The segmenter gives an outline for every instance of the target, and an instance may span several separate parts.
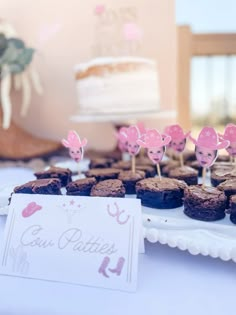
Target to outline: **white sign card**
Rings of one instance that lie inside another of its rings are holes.
[[[141,205],[139,199],[90,197],[14,194],[12,198],[4,236],[0,258],[0,273],[7,275],[37,279],[57,281],[99,287],[130,291],[135,291],[137,284],[138,250],[140,241],[141,221]]]

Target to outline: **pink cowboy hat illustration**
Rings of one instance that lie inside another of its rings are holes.
[[[189,137],[192,142],[197,146],[206,148],[214,150],[223,149],[224,149],[229,145],[229,141],[225,140],[220,140],[220,143],[218,137],[218,136],[214,128],[210,127],[204,127],[201,131],[199,135],[197,140],[195,139],[190,135]]]
[[[172,141],[173,140],[181,140],[185,139],[189,136],[190,132],[184,133],[183,130],[180,125],[176,124],[174,125],[172,125],[165,128],[165,133],[170,136],[171,136]]]
[[[225,128],[224,133],[223,135],[219,135],[222,140],[227,140],[231,142],[236,142],[236,125],[232,124],[228,124]]]
[[[128,127],[121,127],[118,132],[115,133],[115,136],[117,140],[123,143],[125,143],[127,141],[127,137],[126,133],[128,129]]]
[[[63,139],[62,142],[63,145],[68,148],[82,148],[87,145],[87,140],[85,137],[81,142],[79,135],[74,130],[70,130],[68,133],[68,135],[67,139]]]
[[[137,126],[131,126],[129,127],[128,127],[124,134],[126,138],[129,142],[133,142],[137,141],[140,137],[140,135],[139,130]]]
[[[137,142],[139,145],[145,148],[161,147],[164,146],[168,145],[171,140],[171,137],[166,135],[164,138],[162,134],[161,134],[155,129],[148,129],[143,139],[139,139]]]
[[[145,126],[143,122],[138,122],[137,125],[137,127],[141,136],[145,134],[146,134],[147,128],[146,130]]]

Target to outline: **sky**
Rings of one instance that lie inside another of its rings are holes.
[[[236,32],[236,0],[176,0],[176,20],[177,24],[186,24],[191,25],[193,32]]]
[[[231,116],[236,110],[236,56],[227,58],[223,57],[198,57],[192,59],[191,70],[191,93],[192,115],[208,115],[212,108],[216,110],[218,115],[224,115],[226,103]],[[199,33],[215,33],[236,32],[236,0],[176,0],[176,23],[179,25],[186,24],[191,26],[192,32]],[[227,103],[223,102],[223,98],[227,99]],[[218,102],[222,104],[213,105]]]

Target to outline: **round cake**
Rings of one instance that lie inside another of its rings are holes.
[[[100,57],[92,60],[86,63],[82,63],[76,66],[75,70],[76,84],[79,103],[78,115],[130,114],[137,113],[154,112],[159,109],[159,98],[157,72],[156,65],[154,61],[147,59],[135,57]]]

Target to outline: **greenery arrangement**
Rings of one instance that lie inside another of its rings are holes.
[[[16,90],[21,90],[22,96],[21,115],[25,116],[29,107],[31,99],[31,83],[38,94],[42,94],[42,89],[39,78],[38,73],[31,64],[35,52],[34,48],[26,47],[24,41],[16,37],[7,36],[7,33],[0,32],[0,103],[1,107],[0,116],[2,111],[2,129],[8,129],[11,123],[12,109],[12,105],[10,96],[12,87]],[[10,25],[6,25],[6,31],[10,28],[12,29]]]
[[[30,63],[31,63],[33,56],[35,50],[32,48],[27,48],[22,40],[17,38],[6,38],[6,36],[2,33],[0,33],[0,70],[1,76],[4,76],[6,71],[9,72],[13,74],[17,74],[23,72]],[[5,71],[3,70],[8,69]]]

